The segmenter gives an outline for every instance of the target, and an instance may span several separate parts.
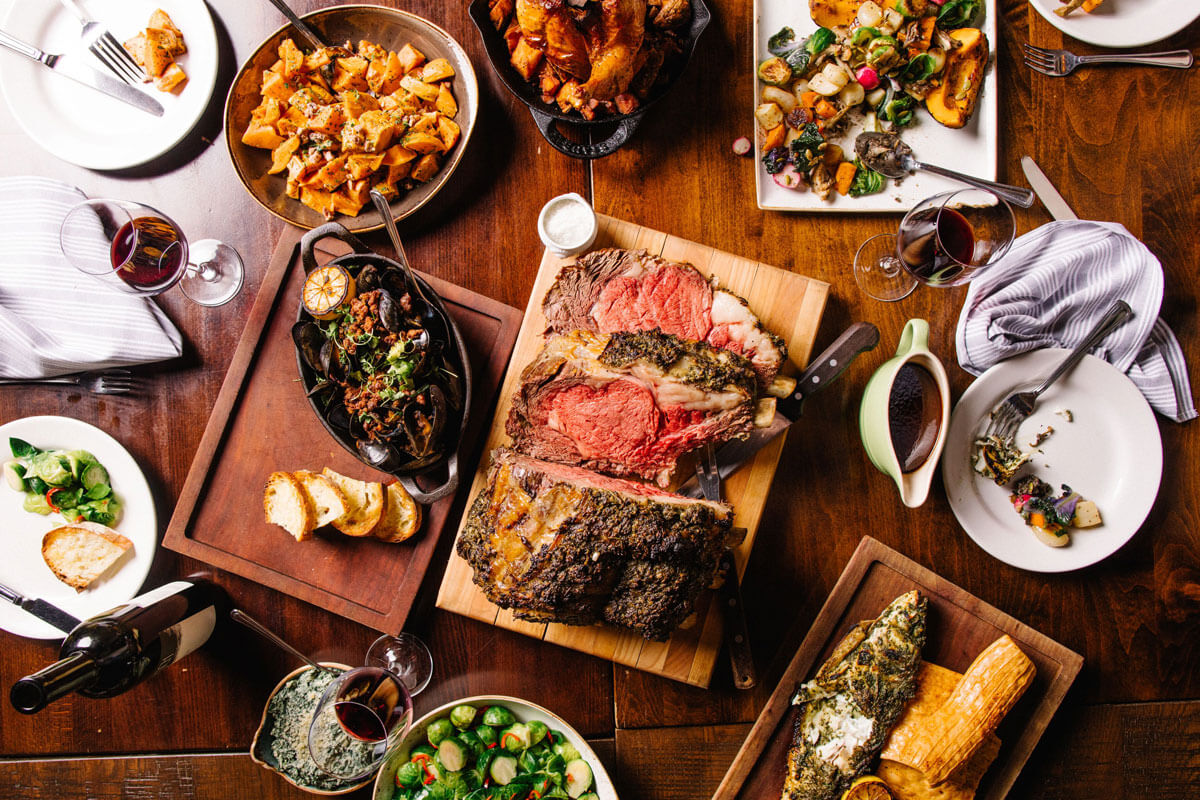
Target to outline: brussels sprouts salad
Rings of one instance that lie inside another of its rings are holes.
[[[508,708],[498,705],[480,709],[470,705],[458,705],[447,716],[434,719],[425,730],[425,742],[412,748],[408,760],[395,771],[393,800],[541,800],[547,798],[570,798],[578,800],[597,800],[591,767],[563,734],[536,720],[521,723]]]
[[[44,450],[16,437],[8,439],[13,459],[3,465],[4,476],[11,489],[25,493],[23,510],[43,515],[58,513],[68,522],[86,521],[111,526],[119,515],[120,505],[112,490],[108,471],[90,452],[83,450]]]

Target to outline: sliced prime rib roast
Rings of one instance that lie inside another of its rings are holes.
[[[701,341],[748,357],[764,387],[769,385],[787,357],[784,341],[765,329],[743,299],[725,289],[715,288],[690,264],[669,261],[640,251],[610,248],[589,252],[562,269],[542,302],[548,330],[559,334],[584,329],[603,334],[656,329],[688,339]]]
[[[537,460],[500,447],[492,453],[487,485],[473,501],[456,550],[474,569],[474,581],[492,602],[525,620],[582,625],[605,622],[635,630],[648,639],[663,640],[692,614],[697,597],[713,580],[723,548],[730,544],[732,512],[726,505],[676,496],[648,485],[600,475],[579,468]]]
[[[566,335],[549,335],[541,353],[526,367],[514,395],[506,429],[517,451],[537,458],[585,467],[618,476],[640,476],[665,485],[679,456],[706,443],[746,436],[753,426],[756,403],[756,376],[747,359],[731,352],[657,331],[619,332],[606,336],[580,330]]]

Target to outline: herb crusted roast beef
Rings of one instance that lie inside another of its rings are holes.
[[[639,251],[610,248],[589,252],[561,270],[542,304],[549,331],[562,334],[581,329],[603,334],[625,331],[659,330],[686,339],[704,342],[749,358],[764,388],[771,383],[787,356],[784,341],[765,329],[743,299],[724,289],[715,288],[692,265],[667,260]]]
[[[493,451],[487,485],[471,504],[456,550],[474,569],[474,579],[490,601],[526,620],[581,625],[605,622],[635,630],[648,639],[663,640],[693,612],[696,598],[713,581],[721,552],[729,543],[732,510],[723,504],[684,498],[644,484],[602,476],[582,469],[536,460],[502,448]]]
[[[679,456],[704,444],[747,435],[753,426],[756,403],[756,376],[747,359],[727,351],[653,330],[599,335],[585,331],[550,336],[538,357],[523,371],[506,426],[516,451],[541,459],[590,468],[613,475],[644,477],[665,484]]]

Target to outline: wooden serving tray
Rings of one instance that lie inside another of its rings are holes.
[[[1082,666],[1083,657],[974,596],[869,536],[863,538],[720,784],[712,800],[777,797],[782,790],[796,712],[789,702],[796,687],[814,673],[849,629],[859,621],[876,617],[897,596],[916,588],[929,599],[928,633],[922,659],[962,673],[985,647],[1004,634],[1008,634],[1037,667],[1034,682],[996,730],[1003,748],[983,778],[976,795],[979,800],[1003,800]]]
[[[304,273],[297,246],[303,231],[288,230],[278,244],[197,451],[163,541],[171,549],[263,584],[381,631],[396,632],[402,628],[454,501],[454,494],[425,509],[423,529],[409,543],[389,544],[369,537],[358,539],[332,533],[298,543],[283,529],[265,522],[261,496],[268,474],[277,470],[321,469],[326,466],[361,480],[390,481],[391,477],[368,467],[346,451],[322,426],[305,397],[290,331],[295,320]],[[515,342],[520,311],[432,276],[423,275],[440,295],[462,333],[472,359],[474,381],[471,414],[459,463],[471,464],[501,377]],[[321,263],[349,251],[344,243],[328,238],[316,247]]]
[[[722,615],[714,594],[699,598],[696,623],[678,631],[666,642],[647,642],[639,634],[609,626],[573,626],[524,622],[491,603],[472,581],[473,569],[453,551],[438,594],[438,607],[514,631],[686,683],[707,688],[722,644]],[[704,275],[717,278],[721,285],[744,298],[766,326],[787,342],[791,364],[803,366],[809,359],[830,285],[787,271],[599,214],[600,226],[594,248],[615,247],[645,250],[668,259],[692,263]],[[510,441],[504,430],[514,392],[523,369],[541,350],[546,323],[540,306],[561,267],[574,261],[545,251],[485,446],[485,454]],[[734,524],[749,531],[735,553],[739,574],[743,574],[784,442],[782,435],[758,453],[754,460],[724,482],[725,497],[735,508]],[[485,486],[488,457],[482,457],[471,492],[472,499]]]

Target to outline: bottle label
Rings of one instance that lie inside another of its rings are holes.
[[[206,642],[216,627],[217,614],[215,607],[210,605],[163,631],[160,636],[163,647],[161,661],[156,669],[160,669],[181,659],[197,649]]]

